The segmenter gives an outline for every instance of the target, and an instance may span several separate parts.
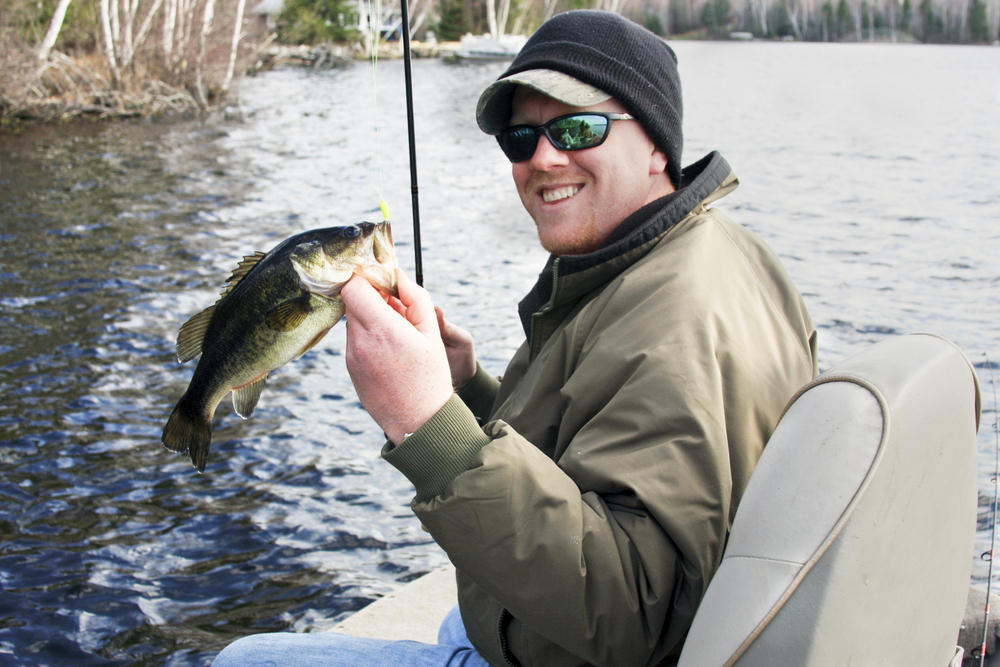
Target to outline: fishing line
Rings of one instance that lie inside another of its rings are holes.
[[[380,142],[380,126],[378,118],[377,85],[378,48],[382,22],[382,5],[381,0],[377,0],[373,26],[371,0],[368,0],[368,42],[372,61],[374,117],[378,171],[378,178],[377,191],[380,203],[380,208],[385,220],[390,220],[390,207],[384,198],[382,187],[383,183],[382,156]]]
[[[997,407],[997,393],[993,373],[993,367],[985,351],[983,355],[990,372],[990,378],[989,383],[992,387],[994,402],[994,418],[992,426],[995,434],[995,472],[991,481],[994,485],[994,493],[991,524],[991,547],[989,551],[983,553],[980,557],[989,561],[983,629],[983,637],[980,649],[980,667],[984,667],[986,658],[986,651],[989,627],[990,597],[993,575],[993,566],[995,550],[995,539],[998,509],[998,497],[1000,490],[998,479],[1000,475],[1000,423],[1000,414]]]

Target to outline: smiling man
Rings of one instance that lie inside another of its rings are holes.
[[[663,151],[657,148],[640,124],[627,114],[621,103],[613,99],[583,107],[574,107],[528,87],[518,86],[514,92],[510,125],[502,133],[526,135],[522,140],[535,145],[531,157],[513,162],[513,178],[522,202],[536,224],[542,246],[554,256],[586,254],[595,250],[627,216],[639,208],[675,190],[666,171],[667,159]],[[597,124],[606,138],[614,125],[614,140],[592,150],[560,150],[531,126],[541,126],[555,118],[563,118],[555,128],[562,137],[572,132],[600,136],[592,127]],[[559,79],[560,73],[549,71],[530,80]],[[606,113],[610,116],[588,116],[585,112]],[[581,132],[581,123],[588,129]]]
[[[798,292],[777,258],[761,239],[709,205],[735,189],[737,180],[723,157],[713,152],[681,172],[681,95],[675,55],[663,40],[616,14],[576,10],[555,16],[534,34],[506,72],[482,94],[476,116],[512,162],[513,181],[550,258],[519,310],[526,338],[500,381],[477,364],[471,337],[435,311],[429,295],[399,272],[399,298],[384,298],[357,276],[342,291],[348,315],[346,361],[361,401],[389,438],[381,455],[410,479],[417,490],[411,508],[458,569],[459,605],[443,624],[439,645],[364,640],[336,635],[267,635],[242,639],[221,655],[216,665],[435,665],[552,667],[672,665],[676,662],[695,611],[720,561],[740,497],[789,397],[816,374],[816,331]]]

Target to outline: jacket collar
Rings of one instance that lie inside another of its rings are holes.
[[[572,302],[619,274],[645,254],[662,235],[696,209],[730,192],[738,184],[730,167],[720,153],[714,151],[682,171],[682,188],[637,210],[622,222],[597,250],[584,255],[550,256],[535,285],[519,304],[518,311],[525,333],[534,353],[547,337],[543,316]]]

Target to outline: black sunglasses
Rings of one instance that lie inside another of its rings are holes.
[[[511,162],[520,162],[531,158],[536,150],[539,134],[543,133],[554,147],[561,151],[572,151],[596,147],[606,140],[614,120],[635,120],[631,115],[623,113],[591,112],[582,112],[557,117],[540,126],[518,125],[506,128],[497,137],[500,147]]]

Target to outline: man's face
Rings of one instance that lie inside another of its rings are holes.
[[[596,249],[626,217],[646,204],[673,191],[666,169],[666,156],[653,143],[638,121],[615,121],[606,140],[597,147],[576,151],[564,152],[556,150],[543,134],[539,138],[535,153],[531,159],[512,164],[513,179],[524,206],[535,221],[542,246],[553,255],[585,254]],[[510,125],[541,125],[555,117],[587,111],[626,112],[625,108],[614,98],[593,106],[571,107],[523,85],[515,90]]]

